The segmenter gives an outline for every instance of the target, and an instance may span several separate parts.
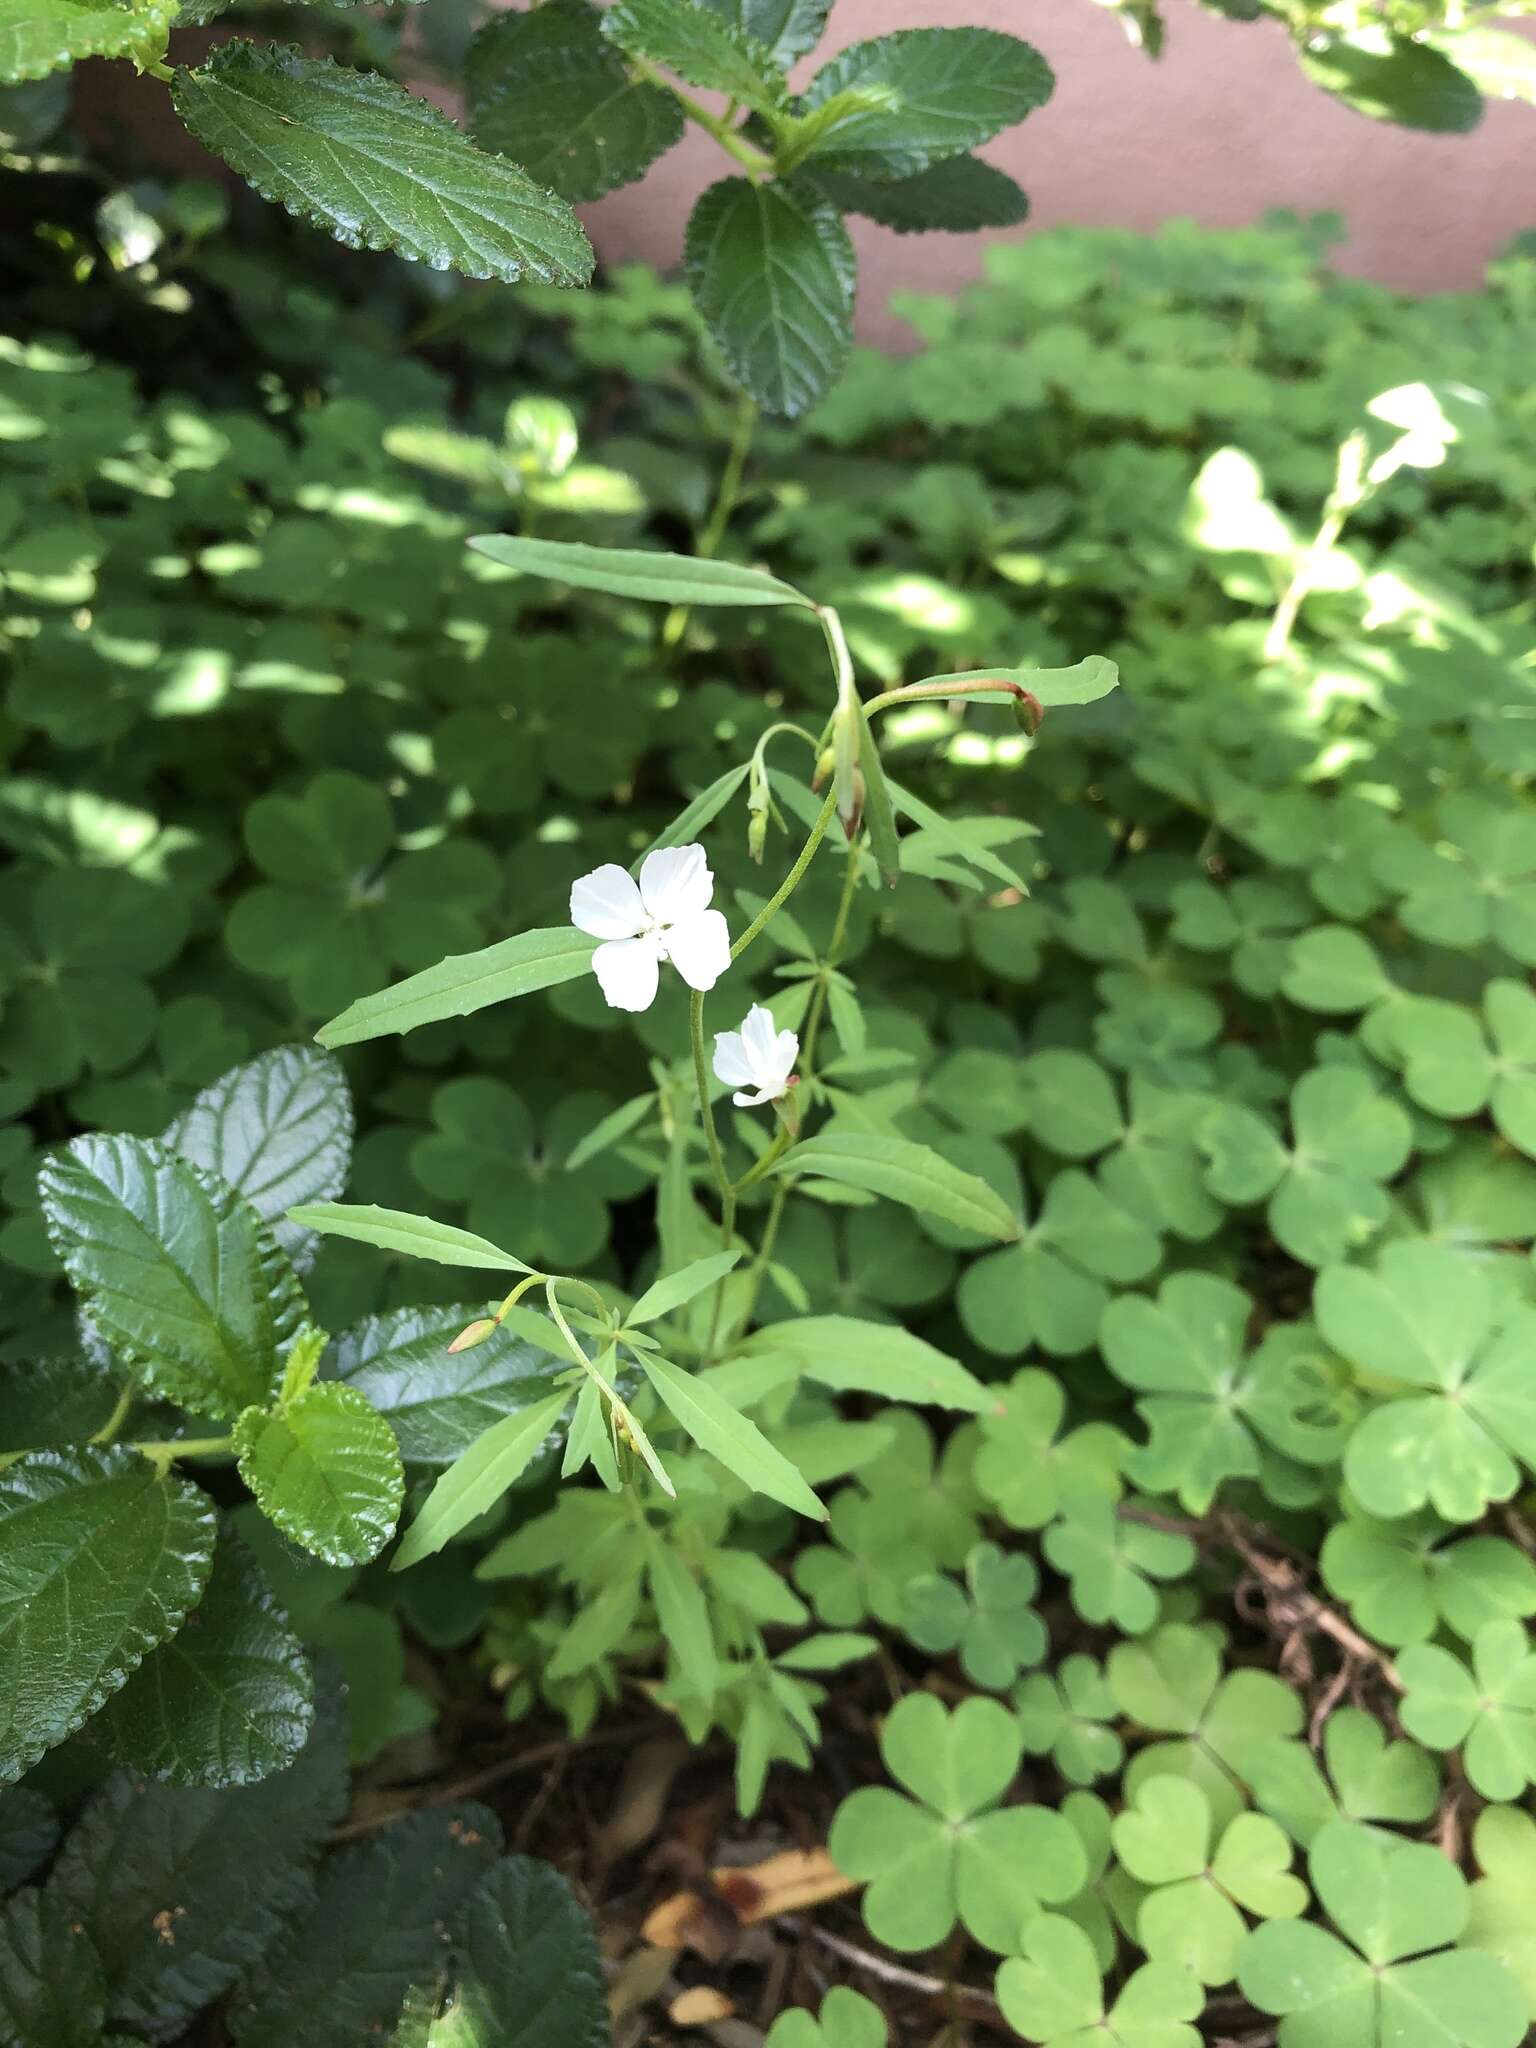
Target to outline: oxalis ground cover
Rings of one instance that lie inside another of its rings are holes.
[[[0,1632],[9,1666],[0,1804],[0,2042],[579,2043],[616,2038],[861,2048],[902,2041],[1514,2048],[1536,2010],[1536,1658],[1532,1658],[1536,1173],[1536,688],[1529,665],[1533,259],[1512,254],[1480,293],[1415,303],[1325,273],[1321,231],[1048,235],[994,253],[975,292],[906,307],[924,345],[901,362],[869,356],[796,428],[751,420],[711,359],[685,295],[635,272],[585,296],[481,300],[375,261],[318,272],[287,231],[225,239],[197,192],[172,195],[170,263],[108,262],[65,207],[16,252],[24,284],[0,358],[4,639],[0,1072],[6,1114]],[[495,998],[461,1017],[435,963],[491,945]],[[588,897],[573,929],[571,885],[663,842],[678,858]],[[569,544],[709,557],[713,570],[569,555]],[[589,971],[595,944],[641,946],[650,979]],[[706,1121],[696,1095],[690,985],[702,983]],[[768,1026],[710,1071],[755,1004]],[[761,914],[814,840],[794,901]]]

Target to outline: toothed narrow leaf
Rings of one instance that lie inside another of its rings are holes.
[[[178,70],[172,89],[177,111],[193,135],[268,198],[349,246],[384,250],[473,277],[577,287],[589,281],[594,263],[589,243],[567,204],[506,158],[477,149],[441,112],[386,78],[304,56],[294,48],[234,41],[214,48],[197,70]]]
[[[1021,1234],[1018,1220],[1006,1202],[984,1180],[957,1167],[928,1147],[908,1140],[854,1131],[825,1133],[795,1146],[773,1168],[778,1175],[815,1176],[884,1196],[990,1238],[1013,1241]]]
[[[523,996],[573,979],[589,970],[596,941],[569,927],[529,930],[471,954],[452,956],[373,995],[361,997],[316,1033],[317,1042],[329,1049],[412,1030],[422,1025],[471,1014],[491,1004]]]
[[[528,1408],[507,1416],[484,1432],[437,1481],[392,1560],[392,1570],[402,1570],[437,1551],[471,1521],[494,1505],[529,1465],[575,1397],[573,1389],[566,1389]]]
[[[324,1234],[346,1238],[435,1263],[529,1274],[535,1269],[472,1232],[425,1217],[373,1205],[307,1204],[291,1212],[291,1220]]]
[[[498,534],[472,537],[468,546],[491,560],[524,573],[583,588],[651,602],[687,606],[812,605],[812,599],[761,569],[711,559],[649,550],[608,548],[580,542],[567,542]]]
[[[754,1489],[815,1520],[826,1520],[826,1509],[793,1465],[773,1446],[752,1421],[731,1405],[711,1384],[707,1375],[683,1372],[664,1359],[647,1356],[641,1366],[658,1396],[694,1442]]]

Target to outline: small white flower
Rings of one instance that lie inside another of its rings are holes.
[[[651,851],[642,863],[638,882],[623,868],[610,862],[575,881],[570,896],[570,919],[579,930],[605,941],[595,950],[592,963],[609,1006],[635,1012],[647,1010],[657,996],[660,962],[670,960],[691,988],[707,992],[730,964],[730,939],[724,914],[710,907],[714,879],[701,845]]]
[[[716,1077],[737,1090],[732,1099],[737,1107],[755,1107],[778,1099],[786,1095],[799,1049],[798,1035],[790,1029],[776,1031],[771,1011],[761,1005],[752,1006],[738,1031],[716,1033],[713,1064]],[[754,1088],[756,1093],[740,1092]]]

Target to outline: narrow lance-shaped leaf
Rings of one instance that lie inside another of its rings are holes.
[[[639,1325],[656,1320],[692,1299],[729,1273],[742,1257],[740,1250],[727,1250],[693,1262],[676,1272],[660,1278],[647,1288],[625,1318],[629,1325]]]
[[[812,606],[812,599],[767,572],[742,565],[659,551],[623,549],[499,534],[470,537],[468,545],[491,560],[520,571],[577,587],[653,602],[694,606],[793,605]]]
[[[422,1025],[471,1014],[491,1004],[516,998],[569,981],[590,970],[596,940],[568,926],[525,931],[471,954],[452,956],[375,994],[358,999],[316,1033],[317,1042],[329,1049],[412,1030]]]
[[[438,1479],[392,1560],[391,1570],[400,1571],[441,1549],[455,1534],[495,1504],[525,1470],[573,1399],[573,1390],[565,1390],[536,1405],[513,1414],[491,1427]]]
[[[685,1373],[665,1359],[646,1354],[639,1363],[658,1396],[692,1440],[753,1489],[812,1519],[825,1520],[826,1510],[793,1465],[768,1440],[750,1419],[732,1406],[710,1385],[707,1375]]]
[[[646,848],[646,852],[689,844],[697,840],[701,831],[725,808],[750,773],[750,764],[743,763],[726,771],[696,796],[685,808]]]
[[[870,836],[870,847],[886,887],[894,887],[899,878],[900,854],[894,812],[881,758],[862,705],[855,699],[858,757],[864,783],[864,821]]]
[[[529,1274],[535,1269],[472,1232],[428,1218],[375,1205],[305,1204],[290,1212],[290,1220],[328,1235],[340,1236],[436,1263]]]
[[[590,281],[593,253],[570,207],[506,158],[478,150],[439,110],[378,74],[353,71],[286,47],[234,41],[215,47],[197,70],[178,70],[172,89],[177,111],[193,135],[263,194],[349,246],[391,251],[439,269],[454,268],[471,277],[577,286]]]
[[[963,1171],[924,1144],[865,1132],[827,1132],[795,1146],[778,1161],[773,1171],[780,1175],[811,1174],[892,1198],[913,1209],[938,1216],[961,1227],[1006,1241],[1018,1238],[1021,1226],[1005,1201],[979,1176]]]
[[[1029,692],[1044,707],[1088,704],[1109,694],[1118,686],[1118,665],[1103,655],[1092,655],[1063,670],[997,667],[924,677],[914,686],[940,693],[948,686],[966,686],[966,695],[985,701],[1008,701],[1015,698],[1014,685]],[[995,696],[968,687],[994,679],[1000,684]]]

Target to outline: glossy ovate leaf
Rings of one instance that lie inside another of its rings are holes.
[[[398,1448],[388,1424],[357,1389],[320,1381],[278,1412],[252,1408],[239,1417],[234,1431],[241,1475],[266,1515],[284,1534],[331,1565],[361,1564],[374,1556],[394,1532],[403,1496],[403,1476]]]
[[[0,1723],[0,1783],[10,1783],[50,1748],[71,1734],[127,1682],[146,1656],[179,1628],[201,1595],[212,1563],[215,1529],[214,1506],[199,1489],[174,1476],[158,1477],[152,1464],[125,1450],[82,1450],[32,1452],[0,1473],[0,1660],[8,1674]]]
[[[620,0],[603,14],[602,30],[612,43],[630,55],[662,66],[690,84],[725,94],[730,99],[765,112],[785,103],[788,90],[771,53],[742,28],[703,0]]]
[[[90,57],[126,57],[138,52],[148,59],[158,58],[178,9],[166,0],[143,0],[134,8],[111,4],[89,4],[89,0],[0,0],[0,86],[38,80]]]
[[[302,1298],[292,1272],[249,1203],[152,1140],[85,1136],[45,1162],[38,1179],[53,1243],[97,1330],[155,1391],[198,1414],[228,1418],[268,1396],[276,1382],[281,1352],[301,1321]]]
[[[472,277],[576,286],[590,279],[593,253],[568,206],[507,159],[478,149],[435,108],[377,73],[353,71],[281,46],[232,41],[215,47],[196,70],[179,70],[172,89],[178,113],[195,137],[270,199],[352,247],[388,250],[438,269],[457,269]]]
[[[967,233],[1016,225],[1028,215],[1028,199],[1014,180],[996,167],[967,153],[941,159],[925,170],[900,179],[885,181],[816,167],[817,182],[840,211],[860,214],[900,233],[940,231]]]
[[[122,1764],[175,1784],[221,1788],[253,1783],[290,1764],[303,1746],[314,1718],[314,1687],[308,1661],[252,1555],[231,1535],[219,1543],[206,1590],[195,1612],[170,1640],[152,1652],[92,1725],[91,1736]]]
[[[202,1091],[164,1135],[166,1147],[231,1186],[249,1202],[300,1271],[313,1261],[313,1236],[287,1220],[287,1210],[301,1203],[332,1200],[342,1194],[350,1158],[353,1122],[350,1095],[339,1063],[307,1048],[281,1047],[233,1069]]]

